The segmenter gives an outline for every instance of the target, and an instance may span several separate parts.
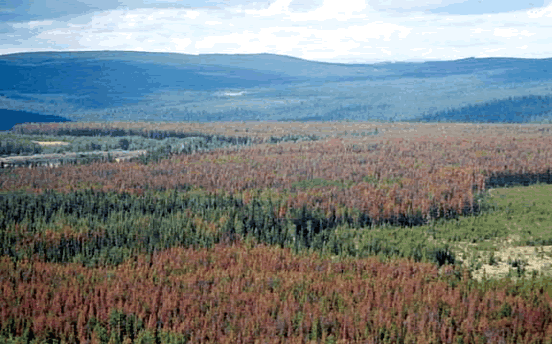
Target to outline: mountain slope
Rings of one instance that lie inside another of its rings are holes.
[[[242,55],[186,55],[182,54],[104,51],[100,52],[58,52],[13,54],[0,57],[0,109],[19,110],[62,116],[75,120],[249,120],[255,119],[292,120],[306,119],[409,120],[427,114],[470,106],[477,103],[524,96],[552,96],[552,59],[485,58],[417,63],[341,64],[316,62],[285,56],[266,54]]]
[[[32,122],[66,122],[71,120],[60,116],[50,115],[43,115],[21,111],[16,111],[10,110],[0,109],[0,131],[10,130],[14,125],[23,123]]]
[[[494,100],[490,102],[480,103],[455,109],[449,109],[430,114],[426,114],[413,120],[420,122],[462,122],[485,123],[515,123],[538,122],[551,122],[552,118],[552,96],[524,96],[499,100]]]

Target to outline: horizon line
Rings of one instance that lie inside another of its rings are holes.
[[[466,60],[501,59],[539,60],[545,60],[552,59],[552,57],[535,58],[503,56],[483,57],[475,57],[475,56],[456,59],[452,60],[442,59],[417,59],[417,58],[401,60],[376,60],[372,62],[334,62],[315,60],[311,60],[294,56],[282,54],[264,52],[260,53],[205,53],[199,54],[175,52],[143,51],[127,50],[63,50],[59,51],[53,50],[47,51],[27,51],[3,54],[0,54],[0,58],[10,56],[28,54],[77,53],[134,53],[157,54],[170,54],[190,56],[208,56],[212,55],[235,56],[271,55],[311,62],[327,64],[344,65],[348,65],[352,66],[357,65],[386,64],[384,63],[415,63],[438,62],[450,62]]]

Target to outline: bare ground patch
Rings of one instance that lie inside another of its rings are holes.
[[[457,257],[461,257],[462,265],[468,267],[472,270],[472,276],[476,279],[480,280],[485,276],[489,278],[517,277],[521,277],[529,275],[535,271],[539,273],[552,274],[552,246],[509,246],[519,238],[510,237],[503,240],[503,244],[495,245],[493,249],[489,250],[481,250],[477,248],[477,244],[461,242],[453,245],[453,249]]]
[[[69,142],[59,141],[32,141],[33,143],[38,144],[41,146],[63,146],[71,144]]]

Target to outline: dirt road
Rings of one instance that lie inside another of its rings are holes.
[[[147,150],[125,151],[119,151],[115,150],[110,152],[100,151],[89,152],[67,153],[41,154],[12,156],[0,158],[0,167],[4,168],[7,167],[21,166],[38,165],[49,166],[61,164],[61,161],[76,160],[99,157],[107,158],[109,155],[117,161],[127,160],[147,153]]]

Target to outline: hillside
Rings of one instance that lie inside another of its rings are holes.
[[[19,124],[30,122],[66,122],[71,120],[60,116],[52,115],[44,115],[22,111],[14,111],[12,110],[0,109],[0,131],[10,130],[14,125]]]
[[[552,59],[484,58],[416,63],[340,64],[314,62],[286,56],[267,54],[239,55],[188,55],[182,54],[102,51],[98,52],[57,52],[12,54],[0,56],[0,109],[22,111],[67,117],[72,120],[102,121],[111,120],[220,121],[253,120],[415,120],[425,115],[457,110],[474,105],[531,96],[552,97]],[[525,113],[518,115],[522,122],[534,121],[536,116]],[[509,104],[503,107],[508,110],[512,108]]]
[[[460,122],[483,123],[525,123],[532,122],[536,123],[540,122],[547,123],[551,123],[552,119],[552,96],[534,96],[532,95],[491,101],[462,107],[455,109],[448,109],[438,112],[424,115],[414,120],[420,122]]]

